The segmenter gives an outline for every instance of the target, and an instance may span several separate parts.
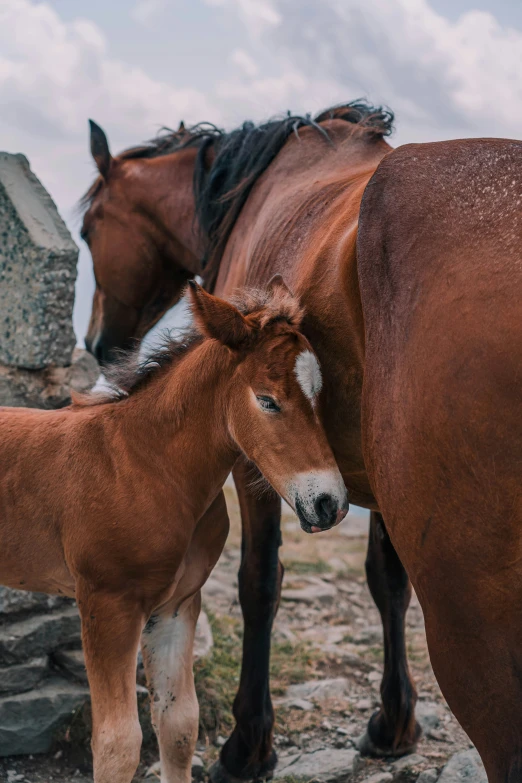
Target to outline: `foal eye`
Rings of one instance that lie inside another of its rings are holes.
[[[261,408],[266,411],[271,412],[280,412],[280,408],[275,401],[271,397],[263,395],[257,395],[256,397],[258,401]]]

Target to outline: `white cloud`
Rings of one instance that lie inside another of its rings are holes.
[[[522,127],[522,31],[502,26],[491,13],[473,10],[452,21],[436,12],[428,0],[325,0],[273,0],[269,7],[270,25],[256,25],[244,15],[243,0],[206,0],[224,5],[243,21],[249,40],[243,48],[255,61],[273,62],[273,75],[268,79],[266,73],[252,74],[250,84],[243,79],[219,85],[220,96],[241,98],[252,106],[273,103],[270,98],[292,102],[290,108],[315,109],[336,102],[366,95],[393,108],[397,114],[399,127],[406,128],[408,137],[433,138],[455,134],[519,135]]]
[[[282,21],[282,17],[271,0],[204,0],[210,6],[220,6],[235,11],[245,24],[250,34],[255,37],[266,31],[278,26]]]
[[[253,78],[259,73],[259,69],[253,58],[243,49],[236,49],[231,53],[230,60],[232,64],[237,65],[246,76]]]
[[[26,110],[42,122],[34,129],[48,128],[59,134],[85,133],[86,117],[94,115],[114,126],[132,125],[136,129],[157,127],[163,121],[183,116],[191,120],[216,111],[204,94],[189,87],[177,87],[153,79],[142,69],[111,57],[102,31],[89,20],[62,21],[56,12],[46,3],[37,4],[28,0],[3,0],[0,10],[0,99],[4,114],[13,125],[26,125]]]
[[[131,11],[131,15],[135,21],[141,24],[146,24],[154,17],[161,13],[168,5],[169,0],[138,0]]]

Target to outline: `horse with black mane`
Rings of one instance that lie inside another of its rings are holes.
[[[289,116],[257,126],[247,123],[229,134],[206,124],[160,135],[156,140],[112,157],[104,131],[91,122],[91,149],[100,174],[82,201],[85,211],[82,233],[93,255],[96,288],[86,345],[105,364],[111,363],[118,349],[131,346],[177,301],[187,278],[202,274],[207,288],[226,298],[243,285],[266,286],[274,273],[282,272],[307,309],[302,328],[314,346],[322,365],[324,385],[318,404],[320,415],[352,501],[372,510],[367,565],[368,584],[383,619],[385,656],[381,707],[371,718],[361,749],[365,752],[400,755],[413,750],[421,733],[414,715],[416,695],[406,661],[404,618],[410,597],[410,582],[390,540],[368,478],[361,440],[361,391],[364,375],[365,333],[359,289],[356,249],[359,209],[364,189],[381,161],[392,150],[385,140],[392,130],[392,113],[360,101],[330,109],[313,118]],[[279,499],[275,494],[259,496],[251,488],[252,472],[240,461],[233,471],[241,506],[243,537],[239,590],[245,625],[242,673],[234,710],[237,724],[211,774],[214,781],[257,778],[269,775],[277,762],[272,743],[273,714],[268,678],[271,629],[279,599],[283,570],[277,554],[281,540]]]

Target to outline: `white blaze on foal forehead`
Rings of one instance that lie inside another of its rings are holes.
[[[313,404],[322,387],[322,377],[320,367],[316,357],[310,350],[305,350],[300,353],[296,359],[294,371],[302,391]]]

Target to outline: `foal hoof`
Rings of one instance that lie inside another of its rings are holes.
[[[420,732],[415,742],[395,748],[387,747],[379,747],[373,742],[367,730],[356,742],[356,746],[362,756],[379,757],[400,757],[405,755],[414,753],[417,748],[418,739],[420,738]]]
[[[247,781],[264,781],[271,780],[273,777],[275,766],[277,762],[277,757],[275,757],[275,761],[272,766],[271,762],[256,770],[245,770],[244,776],[240,777],[236,777],[228,772],[219,758],[209,769],[209,775],[210,783],[244,783]]]

